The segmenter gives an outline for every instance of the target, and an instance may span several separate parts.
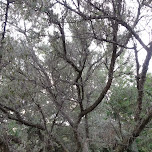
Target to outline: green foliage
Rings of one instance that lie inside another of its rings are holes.
[[[135,56],[134,58],[135,45],[139,41],[143,48],[147,48],[138,37],[142,31],[140,24],[146,23],[146,27],[150,26],[151,19],[149,17],[151,14],[144,16],[143,8],[148,11],[150,7],[150,1],[144,2],[138,1],[132,8],[127,1],[108,1],[104,0],[101,2],[97,1],[81,1],[43,0],[23,0],[9,1],[4,0],[0,2],[1,7],[0,10],[0,24],[2,27],[0,34],[6,34],[2,41],[0,35],[0,77],[0,135],[0,143],[4,143],[13,152],[25,152],[29,151],[38,152],[81,152],[81,149],[86,149],[90,152],[113,152],[119,145],[123,145],[123,140],[132,137],[134,130],[139,127],[141,122],[135,121],[135,115],[138,105],[137,101],[141,91],[137,89],[137,83],[136,74],[138,69],[135,65]],[[152,151],[152,146],[151,141],[152,137],[151,122],[142,131],[139,137],[134,137],[131,145],[124,145],[128,147],[127,151],[138,152],[147,152]],[[152,74],[147,74],[144,89],[144,95],[142,101],[141,119],[146,118],[151,111],[152,91]],[[7,2],[10,2],[8,14],[6,11]],[[142,23],[140,19],[141,15],[147,20]],[[128,49],[126,48],[133,44],[134,48]],[[142,71],[142,65],[138,71]]]

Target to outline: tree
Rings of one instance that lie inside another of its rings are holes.
[[[130,1],[134,6],[129,8],[129,1],[122,0],[97,1],[83,0],[72,0],[66,1],[62,0],[42,1],[41,0],[27,1],[18,0],[14,1],[6,0],[1,0],[1,7],[2,35],[0,44],[1,50],[0,62],[1,72],[1,97],[0,106],[1,124],[3,133],[0,139],[1,146],[3,151],[28,151],[31,149],[36,152],[48,151],[65,152],[111,151],[120,152],[136,149],[136,152],[141,146],[143,133],[151,130],[145,127],[150,125],[150,121],[152,117],[151,104],[151,96],[150,88],[147,83],[152,83],[147,73],[152,54],[152,46],[151,41],[146,42],[142,35],[149,29],[141,29],[141,24],[147,25],[151,25],[151,16],[147,15],[144,10],[150,13],[151,5],[151,1],[141,0],[137,0]],[[144,62],[140,62],[139,55],[141,51],[146,51]]]

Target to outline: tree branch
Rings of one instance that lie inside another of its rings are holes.
[[[14,109],[1,104],[0,105],[0,109],[5,115],[6,113],[6,115],[9,119],[14,120],[20,122],[20,123],[25,125],[28,126],[36,128],[41,130],[45,130],[45,129],[42,125],[38,124],[35,124],[31,122],[24,120],[20,114],[19,113],[19,112]],[[8,112],[11,111],[15,113],[16,117],[15,117]]]

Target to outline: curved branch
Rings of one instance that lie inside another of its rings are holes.
[[[8,118],[9,119],[14,120],[20,122],[20,123],[25,125],[28,126],[36,128],[41,130],[45,130],[45,129],[41,124],[37,124],[24,120],[21,116],[19,112],[14,109],[1,104],[0,105],[0,111],[2,111]],[[16,116],[11,115],[9,112],[10,111],[14,112]]]

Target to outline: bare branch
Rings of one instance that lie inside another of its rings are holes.
[[[28,126],[36,128],[41,130],[45,130],[45,129],[42,125],[38,124],[35,124],[31,122],[24,120],[24,118],[22,118],[22,117],[19,113],[19,112],[14,109],[1,104],[0,105],[0,110],[5,114],[7,114],[5,115],[9,118],[8,119],[14,120],[20,122],[20,123],[25,125]],[[11,111],[15,113],[16,117],[15,117],[8,112]]]
[[[142,71],[141,73],[138,82],[139,80],[138,84],[139,82],[138,86],[139,88],[138,93],[137,104],[137,108],[135,116],[135,120],[138,121],[140,121],[140,114],[142,110],[142,102],[144,94],[144,86],[146,79],[146,75],[148,70],[150,59],[151,61],[152,53],[152,45],[150,45],[150,48],[149,48],[144,62],[142,67]]]

